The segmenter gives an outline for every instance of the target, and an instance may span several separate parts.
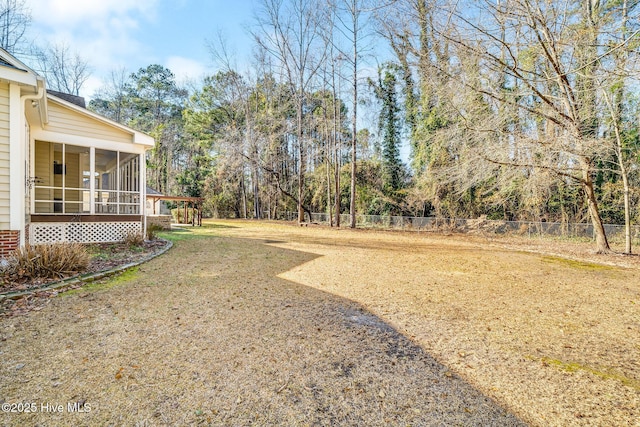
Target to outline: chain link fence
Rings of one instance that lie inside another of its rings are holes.
[[[548,236],[595,239],[594,228],[590,223],[572,223],[490,220],[485,218],[469,219],[457,219],[430,217],[416,217],[381,215],[356,215],[356,223],[358,227],[367,228],[398,229],[409,231],[450,231],[472,233],[476,232],[502,234],[522,235],[531,237],[540,236]],[[624,225],[606,224],[605,228],[608,238],[612,240],[624,240],[625,230]],[[311,222],[329,224],[329,215],[325,213],[315,213],[311,215]],[[632,237],[636,242],[640,242],[640,226],[632,226]],[[342,226],[350,223],[350,215],[342,214],[340,220]],[[287,220],[297,220],[297,213],[287,213]]]
[[[395,229],[420,232],[450,232],[473,233],[491,233],[507,235],[518,235],[532,237],[541,236],[595,239],[593,226],[589,223],[572,223],[521,221],[489,220],[485,218],[470,219],[427,217],[419,217],[380,215],[359,215],[356,218],[357,227],[364,228]],[[625,229],[624,225],[605,224],[605,228],[608,238],[613,241],[624,241],[625,235]],[[311,223],[329,224],[330,218],[327,213],[311,213]],[[296,221],[298,217],[298,212],[281,212],[275,220]],[[640,226],[632,226],[632,238],[635,244],[640,244]],[[340,223],[342,227],[350,225],[350,214],[341,214]],[[237,216],[230,211],[227,215],[219,215],[219,217],[233,218]],[[266,211],[263,218],[269,218]]]

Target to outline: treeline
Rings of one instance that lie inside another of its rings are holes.
[[[347,0],[263,0],[252,30],[256,52],[249,73],[231,66],[223,44],[210,43],[221,68],[194,88],[180,88],[170,70],[154,64],[135,73],[115,72],[109,86],[95,96],[88,108],[154,135],[157,143],[148,160],[149,183],[161,192],[204,197],[209,214],[278,219],[283,212],[297,211],[301,222],[309,211],[329,212],[335,225],[340,213],[361,214],[397,214],[472,217],[484,215],[492,219],[575,222],[592,221],[600,252],[610,248],[602,223],[631,223],[640,220],[638,108],[638,50],[640,29],[638,0],[509,1]],[[400,147],[403,142],[410,145],[410,164],[401,162]],[[374,110],[377,124],[363,127],[363,114]],[[631,252],[631,235],[627,231],[627,252]]]

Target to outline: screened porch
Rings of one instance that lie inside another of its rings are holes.
[[[29,242],[33,244],[68,242],[109,242],[121,240],[130,233],[141,233],[144,229],[144,154],[84,146],[35,140],[33,158],[30,223],[28,229]]]
[[[80,214],[93,215],[107,214],[114,215],[141,215],[143,207],[141,193],[142,156],[138,154],[66,144],[52,143],[44,141],[35,141],[35,180],[32,214],[76,215]]]

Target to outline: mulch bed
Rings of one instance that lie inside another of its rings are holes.
[[[40,309],[46,305],[48,299],[57,295],[61,290],[40,290],[50,285],[75,276],[102,272],[139,261],[165,248],[168,242],[164,240],[145,241],[142,246],[131,246],[124,243],[99,243],[87,245],[87,249],[91,255],[91,260],[86,270],[71,273],[59,277],[49,278],[31,278],[5,274],[1,275],[0,290],[0,295],[33,290],[35,292],[18,299],[0,299],[0,316],[5,317]],[[84,283],[77,283],[65,288],[65,290],[78,288]]]

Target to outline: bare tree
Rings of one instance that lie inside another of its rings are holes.
[[[324,78],[324,83],[329,89],[331,93],[331,102],[332,110],[329,114],[332,116],[331,135],[330,139],[331,151],[330,159],[329,163],[333,163],[333,174],[334,184],[333,217],[330,213],[331,224],[340,227],[341,213],[341,197],[340,172],[342,159],[341,153],[342,149],[341,145],[342,127],[342,115],[341,86],[344,79],[342,69],[345,61],[343,51],[339,46],[339,37],[336,27],[338,19],[337,15],[339,11],[335,6],[335,4],[330,2],[329,7],[325,8],[325,12],[323,22],[323,37],[327,50],[327,59],[324,65],[324,69],[328,74],[328,78]],[[327,180],[329,184],[331,180],[328,176]]]
[[[638,33],[638,29],[633,34],[629,21],[630,12],[639,5],[639,1],[622,0],[618,5],[610,10],[599,11],[615,19],[609,20],[617,24],[611,31],[613,38],[619,42],[613,56],[613,60],[609,62],[612,68],[607,75],[610,81],[599,81],[600,92],[606,106],[606,114],[609,118],[609,126],[613,131],[613,146],[619,174],[622,180],[623,190],[623,202],[625,229],[625,254],[632,254],[632,249],[630,185],[629,175],[631,170],[629,150],[625,135],[629,133],[629,129],[625,129],[625,122],[630,122],[634,119],[625,120],[625,99],[630,81],[639,72],[636,67],[637,59],[636,49],[628,44],[631,37]]]
[[[497,4],[489,0],[482,2],[459,2],[447,12],[453,24],[441,27],[441,36],[456,46],[460,75],[456,77],[478,97],[473,118],[470,105],[459,107],[460,114],[469,125],[467,129],[467,151],[476,153],[476,158],[497,165],[519,169],[527,168],[544,169],[579,184],[583,190],[594,232],[598,252],[609,252],[609,245],[598,207],[598,201],[594,187],[595,159],[602,155],[603,146],[597,120],[598,100],[593,93],[595,74],[605,72],[599,65],[602,59],[613,52],[604,50],[597,8],[600,2],[573,2],[573,7],[542,0],[516,0]],[[524,126],[514,127],[497,114],[503,104],[509,106],[524,118]],[[499,133],[508,129],[508,136],[502,139]],[[504,28],[509,28],[505,37],[500,34]],[[496,78],[506,76],[506,81]]]
[[[19,48],[24,42],[25,33],[31,22],[31,15],[29,10],[26,5],[26,0],[0,0],[0,47],[12,54],[20,53]]]
[[[334,10],[332,23],[335,31],[342,36],[337,39],[343,39],[348,47],[344,49],[338,42],[336,45],[343,59],[350,68],[351,98],[351,153],[350,202],[350,228],[356,228],[356,180],[357,164],[358,104],[359,98],[358,94],[360,73],[360,62],[363,55],[364,47],[365,29],[368,24],[368,17],[375,7],[382,7],[367,0],[329,0],[330,8]]]
[[[39,69],[44,75],[50,88],[62,92],[78,96],[83,85],[91,75],[91,70],[87,61],[80,56],[78,52],[72,52],[66,43],[61,43],[42,48],[36,48],[36,58]]]
[[[104,86],[99,89],[93,96],[89,104],[89,108],[115,121],[123,124],[127,124],[131,118],[131,101],[128,96],[130,83],[130,72],[123,68],[111,71],[109,78]]]
[[[249,74],[244,79],[238,71],[233,55],[229,47],[226,39],[223,33],[218,32],[216,39],[207,41],[208,47],[213,59],[220,67],[225,72],[230,76],[239,100],[244,111],[244,149],[242,152],[242,157],[248,161],[251,172],[251,187],[253,195],[253,217],[257,219],[262,218],[262,214],[260,192],[260,166],[259,155],[260,149],[257,136],[254,130],[256,110],[255,112],[256,103],[251,104],[252,92],[251,87],[255,87],[256,82],[252,82]]]
[[[305,222],[305,210],[304,203],[306,192],[305,178],[307,163],[307,149],[303,124],[305,100],[312,81],[319,69],[325,54],[320,38],[319,23],[319,3],[315,0],[263,0],[263,7],[260,15],[256,18],[257,28],[253,33],[256,42],[271,55],[275,58],[290,88],[296,99],[296,140],[298,152],[298,222]]]

